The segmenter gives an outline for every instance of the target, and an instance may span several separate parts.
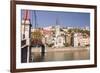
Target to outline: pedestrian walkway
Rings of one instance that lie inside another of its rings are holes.
[[[47,47],[49,48],[46,47],[45,52],[55,52],[68,51],[80,51],[89,50],[89,47],[70,47],[58,48],[51,48]],[[41,47],[33,48],[33,46],[31,52],[41,52]]]

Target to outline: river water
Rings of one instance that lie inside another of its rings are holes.
[[[76,60],[86,60],[90,58],[90,55],[89,50],[76,50],[78,51],[74,50],[76,51],[63,51],[59,52],[61,51],[57,52],[47,52],[43,53],[39,52],[33,52],[32,55],[32,62],[42,62],[55,61],[63,61]]]

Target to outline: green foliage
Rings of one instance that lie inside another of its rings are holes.
[[[65,47],[68,47],[70,45],[67,43],[63,43]]]
[[[49,47],[51,47],[55,44],[53,43],[49,44],[45,44]]]
[[[83,29],[74,28],[76,29],[69,29],[68,32],[72,34],[73,33],[81,33],[85,34],[90,35],[90,31],[86,30],[81,30]]]
[[[36,31],[32,32],[32,39],[42,40],[42,32],[41,34],[40,30],[34,30]]]

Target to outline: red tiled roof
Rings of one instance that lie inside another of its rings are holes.
[[[51,30],[47,30],[43,29],[42,32],[42,34],[47,35],[51,35],[53,32]]]

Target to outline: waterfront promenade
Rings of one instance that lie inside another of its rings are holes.
[[[63,51],[61,52],[66,51],[82,51],[89,50],[90,47],[68,47],[58,48],[54,48],[46,47],[45,50],[45,52],[59,52]],[[31,52],[41,52],[41,47],[36,47],[34,48],[33,46]]]

